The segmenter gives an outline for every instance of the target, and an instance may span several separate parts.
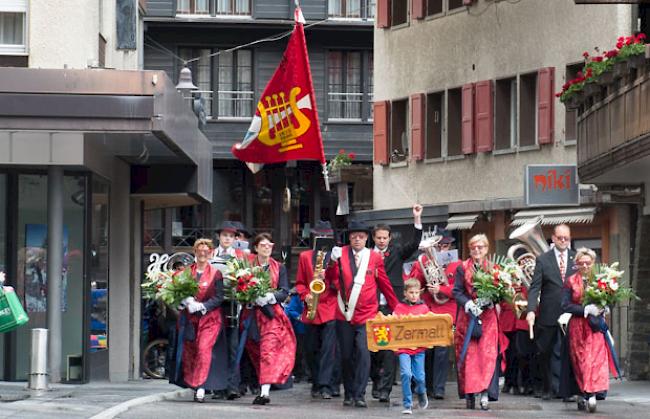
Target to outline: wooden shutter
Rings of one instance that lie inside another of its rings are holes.
[[[462,125],[461,132],[461,148],[463,154],[473,154],[475,149],[474,145],[475,143],[474,122],[474,90],[475,84],[470,83],[462,86],[461,109],[461,121]]]
[[[554,92],[554,67],[543,68],[538,71],[537,85],[538,93],[538,144],[549,144],[553,143],[554,137],[554,103],[555,99]]]
[[[388,145],[389,137],[388,133],[390,117],[390,103],[387,101],[378,101],[374,103],[373,130],[373,161],[375,164],[386,165],[389,163],[388,155],[389,146]]]
[[[416,161],[424,159],[425,145],[425,94],[419,94],[411,95],[411,160]]]
[[[376,7],[376,18],[377,28],[389,28],[391,20],[390,17],[391,4],[391,0],[377,0]],[[404,0],[397,0],[400,1]]]
[[[425,16],[425,4],[426,0],[411,0],[411,8],[412,18],[415,19],[423,19]]]
[[[488,152],[493,149],[494,129],[494,102],[493,98],[494,86],[492,79],[476,83],[475,104],[475,109],[476,117],[475,121],[476,127],[476,152]]]

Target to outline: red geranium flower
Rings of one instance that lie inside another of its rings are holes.
[[[636,38],[638,41],[642,41],[646,39],[646,35],[643,33],[639,33]]]
[[[584,52],[582,53],[584,54],[582,54],[584,58],[588,58],[589,57],[589,53],[586,51]]]
[[[340,149],[339,152],[339,154],[345,154],[345,150],[344,149]]]
[[[616,48],[620,50],[623,46],[623,42],[621,41],[619,41],[618,43],[617,41]]]
[[[356,158],[356,154],[354,152],[350,152],[348,156],[351,160],[355,159]]]

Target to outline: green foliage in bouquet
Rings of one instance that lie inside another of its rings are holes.
[[[274,290],[271,286],[269,273],[259,266],[253,266],[246,257],[242,259],[234,258],[226,263],[226,269],[224,279],[229,283],[226,288],[228,297],[236,300],[243,304],[253,303],[257,298]]]
[[[496,304],[502,301],[512,304],[516,286],[521,286],[521,280],[524,275],[517,263],[511,259],[504,256],[496,255],[491,255],[488,259],[486,264],[476,269],[473,274],[473,284],[477,294],[477,298],[482,301],[488,301]]]
[[[586,283],[584,296],[582,301],[583,305],[594,304],[602,308],[606,306],[612,306],[616,303],[622,301],[626,301],[632,298],[639,300],[632,288],[620,286],[619,282],[624,272],[618,270],[619,263],[616,262],[610,265],[604,264],[595,264]]]
[[[147,281],[141,285],[143,298],[161,301],[165,304],[171,307],[177,307],[184,298],[196,296],[199,288],[196,280],[192,275],[190,268],[184,270],[179,274],[174,276],[172,271],[156,271],[147,275]]]

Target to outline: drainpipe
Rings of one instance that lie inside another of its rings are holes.
[[[63,245],[63,187],[64,179],[63,168],[59,166],[51,166],[48,170],[48,208],[47,271],[47,323],[49,331],[48,359],[50,382],[55,383],[61,382],[62,326],[61,299],[62,291]]]

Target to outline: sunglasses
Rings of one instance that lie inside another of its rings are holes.
[[[482,245],[473,245],[475,246],[470,246],[469,249],[472,250],[481,250],[487,247],[488,246]]]
[[[272,248],[274,245],[274,243],[264,242],[262,242],[257,245],[260,247]]]

